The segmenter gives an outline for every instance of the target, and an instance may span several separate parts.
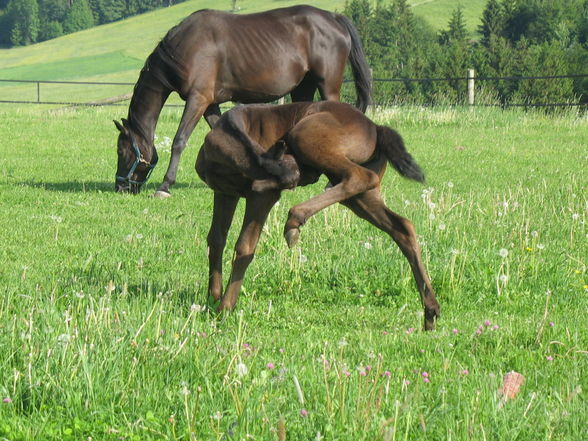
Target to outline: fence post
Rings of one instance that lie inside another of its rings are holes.
[[[475,82],[474,77],[475,79],[475,73],[474,69],[468,69],[467,85],[468,91],[468,105],[473,106],[475,102],[475,94],[474,90]]]
[[[37,82],[37,103],[40,103],[40,82]]]

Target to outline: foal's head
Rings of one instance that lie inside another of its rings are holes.
[[[122,125],[117,121],[113,121],[120,132],[117,143],[117,149],[118,159],[115,186],[116,192],[129,192],[136,194],[140,192],[141,187],[148,179],[151,172],[157,163],[158,159],[157,152],[153,147],[149,148],[143,138],[133,131],[128,120],[122,118]]]

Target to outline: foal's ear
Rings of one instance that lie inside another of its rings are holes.
[[[281,160],[285,153],[287,149],[287,146],[284,140],[281,139],[276,142],[274,151],[273,155],[275,160]]]
[[[121,133],[126,134],[127,134],[127,129],[117,121],[115,120],[113,120],[114,123],[116,127]]]

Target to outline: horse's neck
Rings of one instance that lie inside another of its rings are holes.
[[[129,108],[128,118],[136,131],[151,145],[153,145],[156,124],[164,104],[170,93],[160,83],[156,81],[144,70],[143,70],[135,87]]]

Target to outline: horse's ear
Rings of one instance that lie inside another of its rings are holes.
[[[116,127],[121,133],[126,134],[127,130],[119,122],[115,120],[113,120],[114,123]]]

